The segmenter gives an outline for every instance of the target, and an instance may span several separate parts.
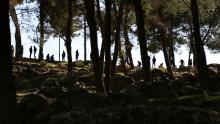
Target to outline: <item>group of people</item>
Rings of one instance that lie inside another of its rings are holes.
[[[36,46],[30,46],[29,51],[29,57],[31,60],[32,56],[32,52],[35,60],[37,57],[36,56],[37,50]],[[51,55],[51,56],[48,54],[47,53],[46,60],[47,61],[54,62],[54,55]],[[76,49],[75,56],[75,60],[78,61],[79,53],[78,49],[77,51]],[[66,54],[63,49],[62,56],[62,61],[65,61]],[[13,45],[11,45],[12,58],[13,56],[14,58],[14,53],[15,49]]]
[[[34,45],[33,47],[31,46],[30,45],[29,51],[30,55],[29,58],[31,58],[32,54],[33,51],[34,53],[34,59],[36,59],[36,55],[37,49]]]
[[[155,56],[153,56],[152,61],[152,68],[155,68],[156,67],[155,63],[156,65],[156,60]],[[141,63],[142,62],[138,61],[138,65],[136,66],[141,67]],[[150,57],[148,56],[149,61],[150,61]]]
[[[54,62],[54,55],[52,53],[51,57],[49,54],[47,54],[46,59],[47,62]]]
[[[155,56],[153,56],[152,61],[152,68],[155,68],[156,66],[156,60]],[[181,59],[180,62],[180,67],[183,67],[185,63],[183,59]],[[172,67],[176,67],[172,58],[171,59],[171,63],[170,63]],[[192,66],[192,59],[190,59],[188,63],[189,66]],[[163,63],[162,63],[157,67],[159,68],[163,68]],[[138,65],[136,66],[141,67],[141,63],[142,62],[138,61]]]
[[[52,53],[51,57],[49,54],[47,54],[46,59],[46,61],[50,62],[54,62],[54,55]],[[62,61],[65,61],[66,54],[64,50],[63,49],[62,56]],[[79,53],[77,49],[76,51],[75,54],[76,52],[75,58],[76,56],[76,61],[78,61]]]
[[[79,53],[78,49],[77,51],[76,49],[75,56],[75,60],[78,61]],[[66,54],[63,49],[62,56],[62,61],[65,61]]]

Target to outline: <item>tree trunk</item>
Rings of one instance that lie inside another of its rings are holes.
[[[110,88],[111,72],[111,2],[109,0],[105,0],[106,13],[105,20],[105,32],[106,34],[104,38],[106,42],[106,46],[105,59],[105,80],[106,92],[108,93],[110,92]]]
[[[94,73],[94,79],[95,77],[97,91],[106,94],[105,86],[104,85],[103,81],[103,77],[101,73],[100,62],[98,46],[97,37],[97,27],[95,17],[95,9],[94,0],[85,1],[87,0],[84,1],[86,11],[86,15],[87,23],[89,27],[90,33],[91,50],[91,57],[93,65]]]
[[[87,45],[86,41],[87,37],[86,26],[86,18],[84,14],[84,61],[86,61],[87,57]]]
[[[129,38],[127,28],[125,25],[123,29],[124,32],[125,46],[126,57],[129,57],[127,58],[129,62],[128,64],[132,67],[130,68],[134,68],[133,59],[131,51],[133,46],[133,45],[129,40]]]
[[[197,66],[197,62],[195,61],[197,61],[196,56],[195,47],[194,36],[193,27],[191,22],[191,20],[189,24],[190,28],[190,49],[192,50],[193,56],[193,66],[197,67],[195,66]]]
[[[10,4],[10,8],[9,12],[13,21],[13,22],[15,26],[15,44],[16,48],[15,51],[16,49],[15,57],[16,59],[20,59],[22,56],[22,48],[23,50],[22,46],[21,41],[20,26],[18,22],[18,20],[15,8],[12,4]]]
[[[73,3],[72,2],[74,1],[70,0],[69,0],[68,5],[68,17],[67,21],[66,34],[66,41],[65,43],[67,51],[68,67],[67,66],[68,74],[69,75],[70,75],[72,71],[72,66],[73,68],[72,61],[71,46],[71,36],[72,30],[71,32],[72,26],[72,7]]]
[[[163,29],[165,28],[161,26],[160,29],[160,41],[162,45],[163,52],[166,65],[168,72],[172,75],[170,76],[174,77],[173,74],[173,73],[170,62],[168,53],[167,48],[167,42],[166,33],[166,29]],[[163,20],[162,9],[160,6],[158,9],[159,17],[161,18],[161,22]]]
[[[118,47],[121,47],[120,42],[121,42],[120,37],[121,26],[122,20],[123,10],[123,6],[122,2],[120,2],[119,9],[117,12],[116,3],[113,4],[114,8],[113,6],[114,10],[116,20],[117,19],[115,30],[116,30],[115,35],[115,44],[113,58],[111,72],[111,76],[113,77],[115,76],[116,66],[117,64],[118,54],[120,55],[118,56],[122,59],[122,63],[121,63],[123,67],[123,70],[127,69],[125,67],[124,59],[121,52],[120,54],[118,53],[122,51],[120,50],[122,49]]]
[[[173,65],[170,65],[174,67],[177,66],[175,64],[175,60],[174,47],[173,39],[171,39],[169,43],[169,57],[170,63],[173,63]],[[172,58],[172,59],[171,60],[171,58]]]
[[[126,11],[125,14],[126,12],[124,19],[123,31],[124,31],[125,46],[126,57],[129,57],[127,58],[129,62],[128,64],[132,67],[130,68],[134,68],[133,60],[131,51],[133,46],[131,42],[129,41],[128,30],[127,26],[128,18],[128,14],[127,9],[126,7]]]
[[[173,35],[173,29],[172,20],[170,21],[169,32],[169,57],[170,63],[173,63],[173,65],[170,65],[174,67],[176,66],[175,63],[175,58],[174,49],[174,45],[173,38],[174,40]]]
[[[206,57],[205,52],[203,46],[203,42],[202,42],[200,33],[199,16],[198,9],[197,0],[191,0],[191,9],[193,20],[194,35],[195,43],[195,48],[197,60],[198,75],[201,85],[200,83],[201,87],[205,90],[208,90],[210,87],[211,89],[211,87],[209,83],[210,81],[209,76],[208,69],[206,61]]]
[[[12,55],[10,31],[9,22],[9,1],[7,0],[1,0],[0,3],[0,18],[1,16],[0,23],[0,55],[1,59],[0,64],[0,123],[3,124],[15,124],[16,122],[16,101],[15,86],[14,82],[12,78]]]
[[[135,10],[136,20],[138,36],[138,38],[140,46],[140,50],[142,62],[143,68],[142,66],[143,74],[143,78],[146,83],[151,81],[150,76],[150,59],[148,57],[148,53],[147,49],[145,29],[144,24],[145,26],[144,19],[144,12],[142,8],[141,1],[139,0],[133,0]]]
[[[188,67],[190,65],[190,61],[192,49],[190,47],[188,58]]]
[[[45,13],[45,4],[44,0],[40,0],[40,36],[39,51],[39,58],[37,59],[42,60],[43,60],[43,51],[44,41],[45,43],[44,38],[44,27]]]
[[[101,13],[100,6],[100,1],[98,0],[96,0],[96,7],[97,11],[95,12],[97,12],[98,24],[99,25],[102,37],[102,41],[100,53],[100,63],[101,67],[100,65],[101,71],[102,75],[103,73],[103,71],[104,59],[106,47],[106,43],[104,39],[105,35],[105,29],[103,28],[105,28]]]

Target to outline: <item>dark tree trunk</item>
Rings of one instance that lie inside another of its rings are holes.
[[[128,64],[132,67],[130,68],[134,68],[133,59],[131,51],[133,46],[133,45],[129,40],[128,32],[127,27],[125,24],[123,30],[124,32],[125,46],[126,57],[129,57],[127,58],[129,63]]]
[[[121,52],[121,48],[118,47],[121,47],[120,33],[121,29],[122,18],[123,12],[123,6],[122,1],[119,6],[118,12],[117,10],[116,3],[113,4],[114,12],[116,20],[117,21],[116,24],[115,31],[116,29],[115,36],[115,42],[114,51],[112,63],[111,74],[112,77],[116,76],[115,75],[116,68],[118,56],[122,59],[122,63],[121,63],[123,67],[123,70],[127,69],[125,67],[124,59],[122,55],[123,54],[118,52]]]
[[[176,66],[175,63],[175,58],[174,49],[174,45],[173,40],[170,40],[169,45],[169,57],[170,63],[173,63],[173,65],[170,65],[174,67]],[[172,59],[171,60],[171,58],[172,58]]]
[[[40,36],[39,51],[39,58],[37,59],[42,60],[43,60],[43,51],[44,41],[45,43],[44,38],[44,27],[45,13],[45,0],[40,0]]]
[[[173,35],[173,29],[172,20],[170,21],[169,34],[169,57],[170,63],[173,63],[173,65],[170,65],[174,67],[176,66],[175,63],[175,58],[174,49],[174,45],[173,38],[174,40]]]
[[[130,43],[128,33],[127,22],[129,21],[128,18],[127,8],[126,7],[126,11],[125,14],[126,12],[124,19],[124,23],[123,28],[125,43],[125,48],[126,56],[127,58],[125,59],[127,59],[129,63],[128,64],[132,67],[130,68],[134,68],[133,60],[131,51],[133,46],[131,42]]]
[[[104,39],[105,35],[105,29],[103,28],[105,28],[101,13],[100,6],[100,1],[98,0],[96,0],[96,7],[97,11],[95,12],[97,12],[98,24],[99,25],[102,37],[102,41],[100,53],[100,60],[101,68],[100,66],[101,70],[102,75],[103,73],[103,71],[104,59],[106,47],[106,43]]]
[[[86,18],[84,14],[84,61],[88,60],[87,59],[87,43],[86,42],[87,38],[86,25]]]
[[[160,41],[162,45],[163,52],[166,65],[168,72],[173,76],[171,77],[175,77],[173,75],[173,73],[170,62],[168,53],[167,48],[167,43],[166,32],[166,28],[165,30],[163,26],[161,26],[160,29],[160,40],[162,41]],[[158,9],[159,17],[161,18],[161,22],[163,20],[162,9],[160,6]]]
[[[106,94],[105,86],[104,85],[103,81],[103,77],[101,73],[100,62],[98,46],[97,37],[97,27],[95,17],[95,9],[94,0],[88,0],[90,1],[85,0],[84,2],[86,11],[86,15],[87,23],[89,27],[90,33],[91,50],[91,57],[93,65],[94,73],[94,79],[95,77],[97,91]]]
[[[190,62],[192,49],[190,47],[188,58],[188,67],[190,64]]]
[[[106,92],[109,93],[110,91],[110,87],[111,71],[111,2],[109,0],[105,0],[106,13],[105,20],[105,32],[106,34],[104,38],[106,42],[106,46],[105,59],[105,80]]]
[[[12,57],[11,42],[10,37],[9,18],[9,1],[7,0],[1,0],[0,3],[0,49],[0,55],[1,59],[0,64],[0,124],[15,124],[16,122],[16,101],[15,86],[14,82],[12,78]]]
[[[194,35],[193,27],[191,22],[191,20],[189,24],[190,28],[190,48],[193,54],[193,66],[195,66],[196,68],[197,64],[196,53],[195,48]]]
[[[15,51],[16,49],[15,57],[16,59],[20,59],[22,57],[22,53],[23,49],[21,42],[21,41],[20,26],[21,25],[19,25],[17,16],[16,11],[13,5],[10,4],[10,9],[9,13],[10,13],[12,19],[15,26],[15,41],[16,47]]]
[[[209,77],[208,69],[206,61],[206,57],[205,52],[203,46],[203,42],[202,42],[200,33],[199,16],[198,9],[197,0],[191,0],[191,9],[193,20],[194,35],[195,43],[195,48],[197,60],[198,75],[201,85],[200,83],[201,87],[205,90],[207,90],[211,87],[209,83],[210,82]]]
[[[138,38],[140,46],[140,50],[142,62],[143,68],[142,66],[143,74],[143,78],[145,82],[149,82],[151,81],[150,76],[150,59],[148,59],[148,53],[147,49],[145,29],[144,24],[145,26],[144,19],[144,12],[142,8],[141,1],[139,0],[133,0],[135,10],[136,20],[138,34]]]
[[[72,66],[73,68],[72,61],[71,46],[71,36],[72,30],[71,32],[72,26],[72,9],[73,11],[72,7],[73,3],[72,4],[73,0],[69,0],[68,5],[68,17],[67,21],[66,34],[66,39],[65,44],[67,51],[68,67],[67,66],[68,74],[69,75],[70,75],[72,71]]]

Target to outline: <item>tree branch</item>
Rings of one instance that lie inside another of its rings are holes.
[[[189,6],[185,0],[181,0],[188,8],[190,8],[190,4]]]

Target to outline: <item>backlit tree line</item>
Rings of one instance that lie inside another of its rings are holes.
[[[220,45],[219,28],[220,0],[83,0],[38,0],[39,24],[38,32],[40,33],[39,48],[39,60],[43,60],[43,46],[46,41],[45,34],[52,34],[56,37],[61,37],[65,42],[67,52],[68,64],[68,75],[71,75],[73,70],[71,50],[71,43],[76,31],[84,28],[85,42],[89,35],[91,47],[91,57],[94,73],[95,84],[99,92],[105,94],[109,94],[111,80],[114,76],[116,71],[116,64],[118,60],[125,71],[127,62],[133,68],[134,66],[131,51],[133,45],[129,36],[137,36],[140,49],[141,57],[143,78],[145,83],[151,82],[149,52],[156,53],[162,49],[165,61],[168,72],[172,75],[172,67],[171,63],[175,63],[174,51],[177,49],[177,45],[187,44],[190,48],[189,57],[193,54],[194,65],[198,70],[198,76],[202,89],[208,91],[213,87],[209,82],[209,77],[204,48],[206,46],[215,52],[219,52]],[[22,43],[20,27],[15,9],[15,5],[36,1],[34,0],[27,1],[17,0],[0,0],[0,55],[1,59],[0,64],[0,124],[11,124],[15,123],[16,113],[15,107],[16,103],[15,86],[12,76],[12,68],[11,39],[9,23],[9,15],[11,16],[16,30],[15,34],[16,46],[16,52],[15,57],[18,61],[22,56]],[[102,41],[101,49],[98,49],[97,35],[99,31],[101,33]],[[114,43],[114,47],[113,58],[110,50]],[[48,30],[46,26],[48,23],[53,30]],[[88,27],[89,33],[85,32]],[[130,28],[134,26],[136,28]]]

